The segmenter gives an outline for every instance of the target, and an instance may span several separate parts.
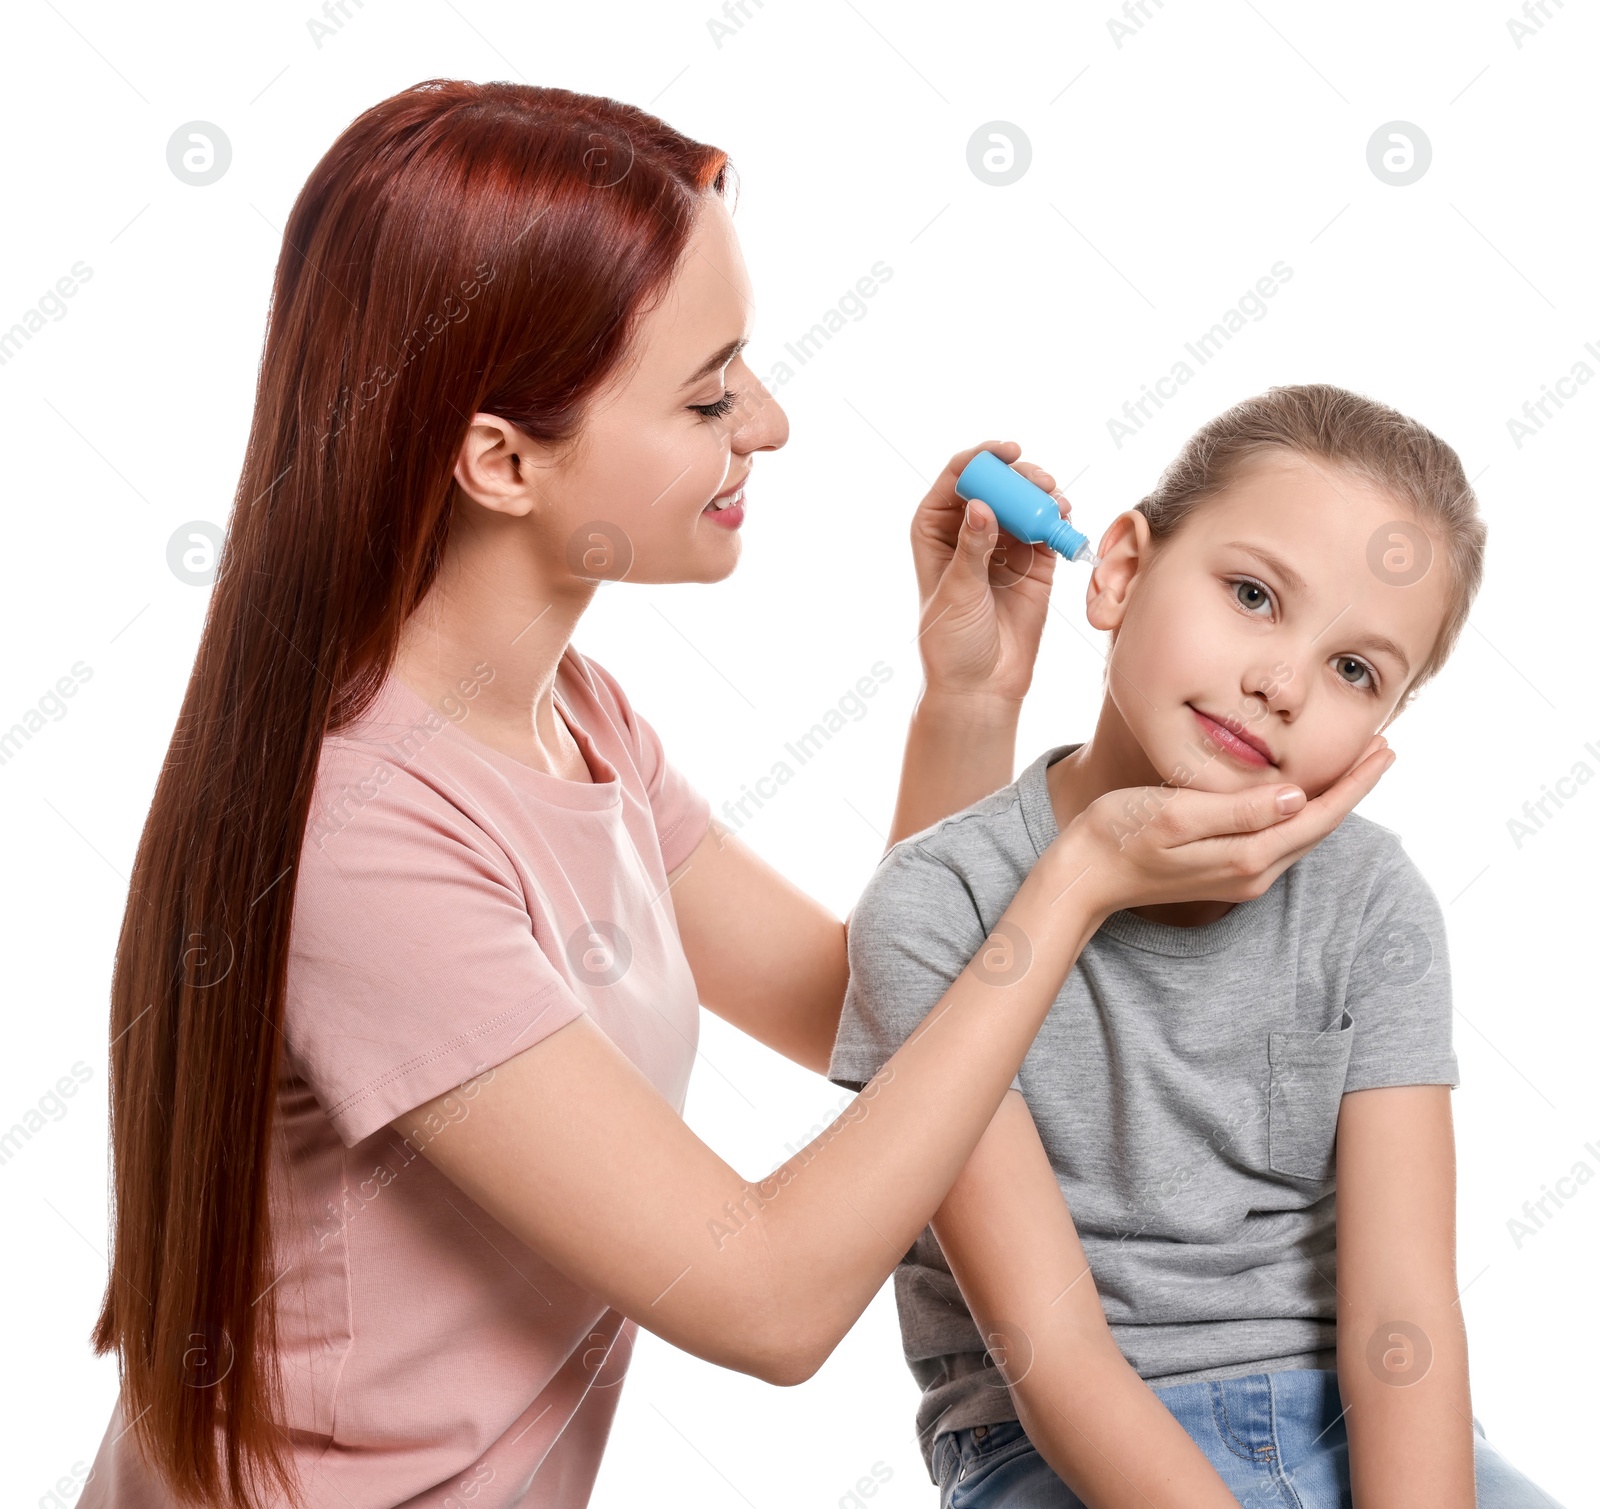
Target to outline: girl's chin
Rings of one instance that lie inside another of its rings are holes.
[[[1221,794],[1236,792],[1260,784],[1267,777],[1276,773],[1269,770],[1252,771],[1219,756],[1205,757],[1204,752],[1186,748],[1178,750],[1168,761],[1153,761],[1154,768],[1165,771],[1164,784],[1174,787]]]
[[[1223,775],[1208,769],[1196,773],[1180,763],[1168,778],[1166,784],[1184,789],[1217,794],[1229,794],[1259,783],[1250,779],[1242,772]]]

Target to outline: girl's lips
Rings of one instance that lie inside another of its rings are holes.
[[[1269,751],[1262,742],[1238,724],[1222,722],[1190,707],[1209,742],[1241,762],[1255,769],[1265,768],[1273,764]]]

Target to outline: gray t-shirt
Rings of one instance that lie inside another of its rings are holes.
[[[1155,1386],[1279,1369],[1335,1367],[1335,1211],[1333,1145],[1341,1094],[1380,1085],[1459,1082],[1451,1035],[1452,1007],[1442,914],[1430,889],[1391,831],[1353,814],[1261,895],[1203,927],[1179,928],[1118,911],[1090,938],[1029,1050],[1017,1080],[1074,1219],[1116,1344],[1140,1375]],[[857,1091],[898,1049],[974,955],[1057,830],[1045,770],[1078,745],[1048,748],[1010,785],[889,849],[849,916],[849,983],[828,1078]],[[916,1424],[929,1476],[938,1432],[1018,1418],[930,1227],[921,1234],[893,1275],[906,1359],[923,1393]]]

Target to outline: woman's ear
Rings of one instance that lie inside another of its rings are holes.
[[[1148,566],[1153,550],[1153,542],[1147,518],[1136,509],[1118,515],[1107,530],[1098,549],[1099,561],[1092,571],[1086,594],[1086,614],[1091,625],[1099,629],[1114,631],[1120,626],[1136,579],[1140,571]]]
[[[524,516],[531,512],[536,502],[535,486],[539,470],[552,462],[548,447],[536,441],[512,423],[494,414],[476,413],[470,425],[454,467],[454,479],[466,495],[485,508],[511,516]]]

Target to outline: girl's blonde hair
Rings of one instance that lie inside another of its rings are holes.
[[[1455,450],[1422,424],[1373,399],[1326,383],[1273,387],[1226,410],[1196,431],[1161,475],[1154,489],[1136,504],[1158,542],[1172,535],[1196,507],[1231,484],[1246,461],[1274,447],[1339,465],[1371,485],[1388,492],[1420,522],[1442,534],[1451,575],[1451,595],[1444,622],[1431,653],[1414,674],[1406,694],[1407,702],[1444,663],[1458,639],[1481,581],[1486,534],[1477,501]]]

